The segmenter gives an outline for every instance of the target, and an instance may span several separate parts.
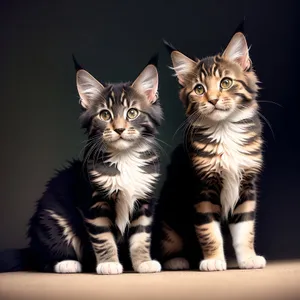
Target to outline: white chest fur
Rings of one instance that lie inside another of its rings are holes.
[[[129,221],[130,214],[132,213],[136,200],[141,199],[145,199],[149,193],[153,190],[153,185],[156,181],[159,175],[158,173],[147,174],[142,168],[148,162],[140,158],[140,152],[147,150],[141,148],[135,151],[132,150],[125,152],[115,154],[106,161],[106,163],[116,166],[120,173],[114,176],[109,176],[93,171],[93,175],[96,175],[95,182],[103,187],[111,194],[118,190],[118,197],[116,205],[116,224],[122,233],[123,233]]]
[[[223,182],[220,198],[222,207],[222,214],[224,218],[228,218],[228,213],[233,210],[239,198],[240,185],[242,177],[242,171],[247,168],[259,168],[259,161],[254,160],[250,155],[247,155],[247,150],[244,145],[246,138],[245,134],[249,131],[247,128],[248,124],[235,124],[231,122],[224,122],[216,124],[205,124],[204,127],[209,128],[202,133],[206,136],[209,136],[212,140],[218,143],[218,145],[215,150],[217,155],[210,160],[210,170],[220,174]]]

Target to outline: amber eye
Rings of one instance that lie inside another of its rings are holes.
[[[107,110],[102,110],[100,113],[100,118],[104,121],[109,121],[111,118],[111,113]]]
[[[205,90],[203,86],[204,85],[199,84],[195,86],[194,90],[197,95],[201,95],[204,94]]]
[[[134,108],[130,108],[132,109],[129,109],[127,113],[127,117],[130,119],[134,119],[137,118],[138,114],[138,110]]]
[[[231,87],[233,82],[233,80],[229,78],[223,78],[220,84],[220,85],[222,89],[227,89]]]

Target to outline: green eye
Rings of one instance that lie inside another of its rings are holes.
[[[195,86],[194,90],[197,95],[201,95],[204,94],[205,90],[203,86],[204,85],[199,84]]]
[[[233,82],[233,80],[229,78],[225,78],[221,81],[220,85],[222,89],[227,89],[231,87]]]
[[[104,121],[109,121],[111,118],[111,113],[107,110],[102,110],[100,113],[100,118]]]
[[[133,108],[132,108],[128,110],[127,115],[128,119],[133,119],[137,118],[138,114],[139,113],[137,109]]]

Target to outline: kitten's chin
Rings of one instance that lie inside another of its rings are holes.
[[[206,116],[206,117],[212,121],[218,122],[221,121],[225,120],[231,115],[233,110],[232,109],[228,110],[226,110],[214,109],[211,113]]]
[[[134,146],[135,145],[135,141],[130,140],[125,140],[120,138],[120,139],[117,140],[113,142],[109,143],[108,147],[114,150],[121,151],[126,150]]]

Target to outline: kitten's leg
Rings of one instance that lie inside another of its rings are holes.
[[[255,231],[254,225],[255,220],[256,198],[256,194],[255,175],[245,175],[243,180],[241,186],[240,198],[235,208],[233,214],[229,218],[229,225],[232,237],[234,249],[235,249],[238,264],[240,268],[245,269],[251,269],[264,268],[266,265],[266,261],[264,257],[256,255],[254,247]]]
[[[35,255],[36,262],[38,270],[47,272],[66,273],[78,273],[82,271],[82,267],[80,262],[82,254],[81,242],[78,236],[77,236],[71,223],[68,219],[68,216],[63,214],[64,210],[60,207],[58,205],[60,213],[51,209],[45,209],[40,211],[32,217],[29,228],[30,246]]]
[[[184,270],[189,269],[189,263],[185,258],[180,255],[183,249],[183,242],[181,237],[165,222],[163,222],[162,227],[163,232],[162,245],[162,251],[163,257],[165,261],[163,264],[163,268],[167,270]]]
[[[134,213],[132,219],[130,223],[129,232],[129,247],[133,269],[137,272],[142,273],[146,273],[161,272],[161,266],[159,262],[151,259],[150,251],[152,223],[152,213],[147,204],[142,204]]]
[[[220,226],[221,207],[220,202],[219,180],[211,180],[210,184],[205,187],[200,193],[199,197],[196,202],[195,207],[196,212],[195,219],[195,228],[197,237],[202,249],[204,260],[201,261],[199,267],[201,271],[221,271],[226,270],[227,267],[224,254],[223,243],[223,239]]]
[[[117,245],[116,244],[115,237],[112,231],[112,214],[111,209],[108,203],[103,201],[104,202],[96,202],[85,214],[85,222],[95,254],[97,263],[96,272],[99,274],[119,274],[123,272],[123,267],[119,262]]]

